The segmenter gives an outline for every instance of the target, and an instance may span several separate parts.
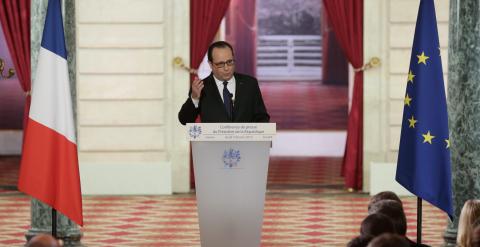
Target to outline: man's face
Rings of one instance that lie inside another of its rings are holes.
[[[231,50],[227,47],[223,48],[214,48],[212,51],[212,61],[208,62],[213,73],[216,78],[222,81],[226,81],[232,78],[234,71],[235,67],[233,55]]]

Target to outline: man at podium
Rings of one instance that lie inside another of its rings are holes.
[[[208,60],[212,73],[202,81],[197,77],[192,83],[188,98],[182,106],[178,115],[180,124],[193,123],[199,114],[201,118],[201,121],[205,123],[212,122],[269,122],[270,117],[266,110],[258,82],[255,78],[244,74],[235,73],[235,62],[233,49],[231,45],[224,41],[219,41],[210,45],[208,49]]]

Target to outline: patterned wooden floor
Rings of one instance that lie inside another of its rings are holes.
[[[84,211],[85,225],[82,229],[84,236],[82,242],[88,246],[199,246],[199,231],[195,197],[192,193],[186,195],[164,196],[94,197],[84,197]],[[262,246],[344,246],[350,239],[358,234],[360,222],[367,214],[366,210],[368,199],[365,195],[351,194],[339,196],[305,195],[272,195],[267,195],[262,235]],[[29,225],[29,199],[21,195],[11,195],[9,196],[0,196],[0,223],[1,229],[0,246],[21,246],[23,242],[23,236]],[[444,214],[429,205],[425,205],[424,214],[424,242],[439,247],[446,220]],[[409,229],[408,234],[413,240],[415,235],[415,199],[403,199],[409,222]]]
[[[269,178],[262,235],[262,246],[344,246],[350,239],[358,234],[360,223],[367,213],[368,195],[359,193],[347,193],[342,186],[343,180],[339,176],[340,158],[318,158],[272,158],[269,173]],[[195,195],[192,193],[168,196],[117,196],[113,197],[97,196],[87,196],[83,197],[85,225],[82,229],[84,235],[82,242],[88,246],[199,246],[199,234]],[[15,191],[11,191],[11,182],[15,183],[16,172],[15,163],[19,163],[17,157],[0,158],[0,198],[0,246],[23,246],[25,232],[29,229],[30,219],[30,203],[29,198]],[[425,202],[423,211],[424,221],[423,236],[424,242],[434,246],[440,246],[446,223],[446,215]],[[402,198],[408,219],[408,235],[414,240],[416,235],[416,200],[412,198]]]

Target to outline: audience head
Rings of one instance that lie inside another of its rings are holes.
[[[467,200],[464,205],[461,211],[458,228],[457,241],[458,246],[463,247],[470,247],[471,245],[472,236],[474,227],[474,223],[480,218],[480,200]]]
[[[368,236],[375,237],[380,235],[384,233],[396,233],[395,228],[392,221],[388,216],[378,213],[374,213],[369,215],[362,221],[360,230],[360,234],[363,236]]]
[[[390,191],[384,191],[380,192],[371,197],[369,202],[368,209],[370,214],[370,209],[372,205],[382,200],[393,200],[398,202],[402,205],[402,201],[400,199],[394,192]]]
[[[409,247],[411,244],[407,241],[405,237],[396,234],[386,233],[374,238],[369,244],[368,247]]]
[[[347,245],[347,247],[367,247],[367,246],[372,239],[372,237],[368,236],[358,236],[350,241]]]
[[[393,200],[381,200],[371,205],[370,209],[369,214],[379,213],[389,217],[393,224],[394,225],[395,233],[404,236],[406,235],[407,225],[406,217],[403,209],[402,204],[397,201]]]
[[[27,243],[26,247],[59,247],[60,245],[58,241],[51,235],[47,234],[39,234],[35,236]]]

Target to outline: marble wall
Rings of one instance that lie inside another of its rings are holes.
[[[466,199],[480,199],[480,112],[478,111],[480,94],[480,1],[472,0],[461,1],[457,0],[451,0],[449,38],[449,60],[448,77],[449,81],[448,90],[448,102],[451,149],[454,206],[455,214],[455,221],[450,224],[446,233],[446,239],[450,246],[454,246],[460,212]]]

